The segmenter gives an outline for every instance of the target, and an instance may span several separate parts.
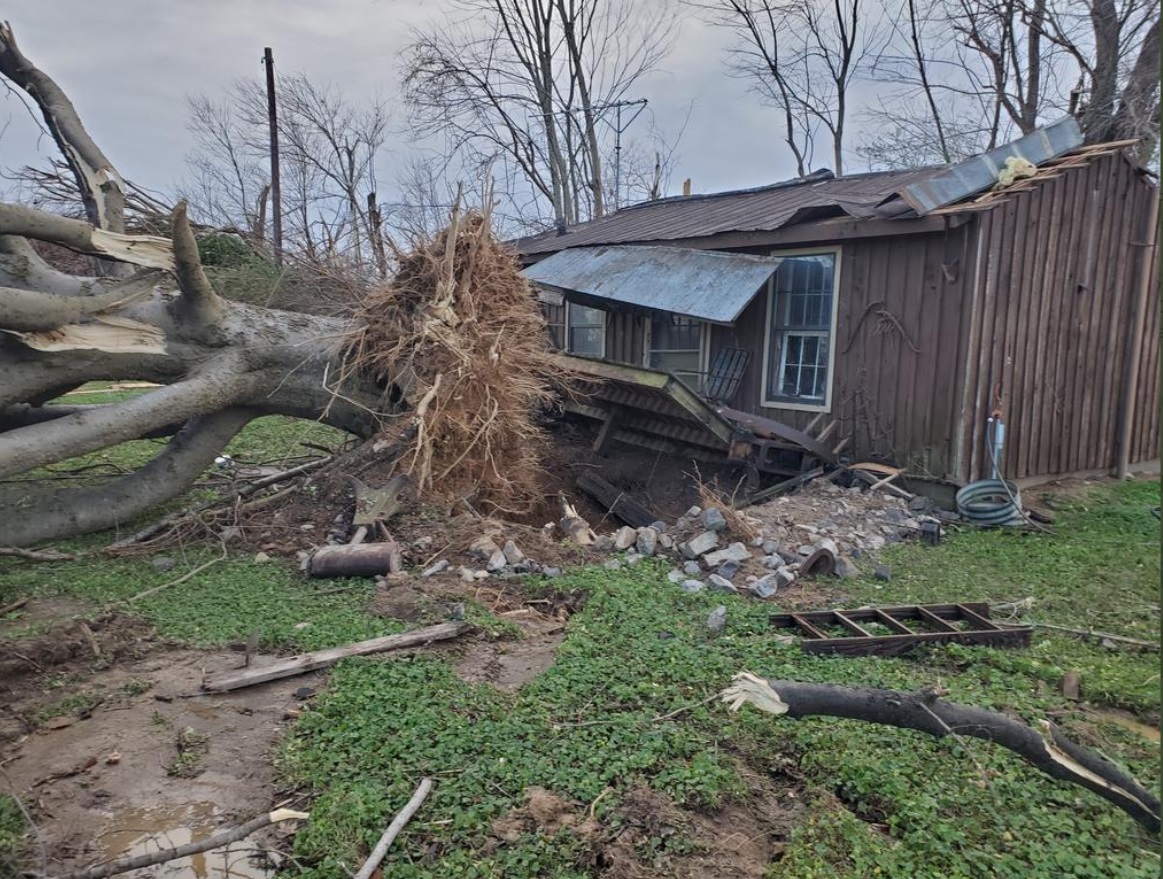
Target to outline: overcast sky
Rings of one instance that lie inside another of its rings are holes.
[[[449,0],[105,0],[7,0],[2,9],[26,55],[65,88],[97,142],[123,174],[139,184],[165,191],[181,178],[191,144],[185,128],[187,94],[216,95],[236,77],[261,75],[262,47],[273,47],[277,70],[303,72],[315,81],[338,83],[352,99],[378,92],[399,107],[399,52],[408,41],[409,29],[439,18]],[[655,124],[668,133],[677,133],[691,110],[671,180],[672,193],[689,176],[696,192],[755,186],[795,175],[788,149],[779,141],[776,116],[724,70],[722,48],[726,33],[688,16],[681,24],[676,46],[661,70],[644,80],[633,97],[648,97]],[[40,137],[22,105],[10,96],[0,97],[0,166],[15,167],[54,153],[52,142]],[[410,147],[402,107],[394,114],[397,131],[382,162],[381,179],[386,184]],[[635,123],[645,136],[647,120]]]

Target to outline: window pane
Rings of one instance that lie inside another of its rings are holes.
[[[571,304],[569,309],[570,313],[570,321],[571,325],[576,327],[583,326],[604,326],[604,312],[599,309]]]
[[[769,359],[766,365],[769,391],[773,398],[817,404],[826,399],[828,387],[828,355],[830,343],[836,254],[790,255],[783,258],[773,280]]]
[[[573,327],[570,332],[571,336],[570,352],[593,357],[601,357],[604,353],[604,333],[602,328]]]

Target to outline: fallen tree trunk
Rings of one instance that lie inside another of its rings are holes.
[[[375,378],[351,368],[345,353],[357,326],[345,320],[254,307],[224,298],[211,286],[199,260],[197,243],[183,203],[171,215],[172,238],[125,233],[125,182],[94,143],[62,90],[18,49],[11,28],[0,25],[0,73],[35,101],[77,180],[89,221],[58,216],[22,205],[0,203],[0,479],[125,442],[162,434],[174,437],[157,458],[137,472],[95,487],[49,491],[25,484],[0,489],[0,545],[23,546],[121,525],[184,492],[241,427],[257,416],[279,414],[317,420],[366,438],[409,407],[404,394],[382,367]],[[118,403],[63,409],[43,405],[86,381],[145,381],[158,385]],[[33,239],[97,257],[100,277],[77,277],[51,267],[30,244]]]
[[[1013,718],[980,708],[941,701],[937,691],[904,692],[869,688],[855,688],[781,680],[767,680],[742,672],[721,695],[732,711],[749,703],[768,713],[782,714],[795,719],[812,716],[830,716],[917,730],[939,738],[947,736],[980,738],[1009,749],[1050,776],[1084,787],[1120,808],[1153,833],[1160,830],[1160,800],[1111,761],[1070,741],[1050,721],[1042,721],[1042,730],[1036,730]]]
[[[250,669],[209,679],[203,683],[202,689],[212,692],[224,692],[274,680],[306,673],[327,667],[345,658],[411,647],[422,646],[434,641],[451,639],[461,634],[469,628],[469,624],[462,622],[449,622],[423,628],[400,634],[387,636],[296,656],[259,668]]]

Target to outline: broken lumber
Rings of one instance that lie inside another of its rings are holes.
[[[1005,715],[976,707],[941,701],[942,692],[928,688],[914,693],[870,688],[856,688],[782,680],[769,680],[745,672],[738,674],[720,696],[733,712],[749,703],[766,712],[796,719],[812,716],[831,716],[920,731],[938,738],[972,736],[1005,747],[1048,775],[1084,787],[1122,809],[1151,832],[1160,831],[1160,799],[1108,759],[1067,739],[1051,721],[1042,720],[1038,730]]]
[[[225,692],[283,678],[302,674],[328,667],[345,658],[425,645],[434,641],[447,640],[458,636],[469,628],[469,624],[464,622],[448,622],[406,632],[299,655],[266,666],[223,675],[203,682],[202,689],[211,692]]]
[[[594,472],[586,472],[578,477],[576,484],[578,488],[597,502],[604,511],[614,516],[625,524],[635,528],[651,526],[655,522],[660,521],[660,517]]]
[[[308,568],[309,576],[316,578],[355,576],[372,576],[399,572],[402,567],[400,546],[394,541],[323,546],[311,557]]]
[[[743,499],[740,503],[736,505],[736,509],[741,509],[762,502],[798,487],[822,475],[824,471],[824,467],[817,467],[750,495]]]
[[[64,875],[59,879],[100,879],[202,853],[242,840],[268,825],[288,820],[307,820],[310,814],[286,809],[279,809],[257,817],[246,823],[207,838],[165,850],[123,858]]]
[[[366,861],[353,879],[370,879],[382,861],[392,843],[423,803],[433,786],[432,778],[424,778],[410,800],[405,806],[395,817],[379,841]]]

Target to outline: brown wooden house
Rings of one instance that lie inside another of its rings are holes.
[[[828,172],[752,190],[669,198],[636,205],[591,222],[516,241],[529,277],[537,284],[553,337],[566,355],[612,388],[576,408],[605,422],[611,438],[660,449],[740,456],[739,437],[769,437],[781,443],[821,437],[830,454],[890,462],[910,471],[965,482],[990,475],[987,418],[999,411],[1007,427],[1002,470],[1010,480],[1116,468],[1121,451],[1131,465],[1160,457],[1158,191],[1151,176],[1136,165],[1125,143],[1081,147],[1074,121],[1065,120],[999,150],[952,167],[834,177]]]

